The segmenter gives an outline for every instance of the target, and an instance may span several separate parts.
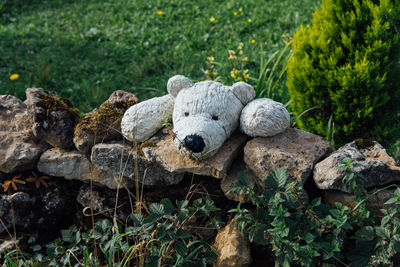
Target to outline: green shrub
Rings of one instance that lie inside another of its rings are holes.
[[[400,1],[394,0],[323,0],[320,10],[314,13],[312,26],[301,27],[294,36],[292,46],[292,56],[288,62],[288,79],[287,83],[291,97],[291,107],[294,113],[298,117],[297,122],[300,128],[322,135],[326,135],[331,116],[334,123],[335,137],[339,143],[346,142],[358,137],[373,138],[387,143],[393,140],[400,132],[400,107],[399,103],[400,91],[400,63],[399,50]]]

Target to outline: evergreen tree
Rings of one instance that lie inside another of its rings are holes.
[[[292,56],[288,62],[288,86],[291,97],[291,108],[296,116],[303,114],[297,121],[300,128],[322,135],[326,135],[330,117],[335,124],[335,140],[343,143],[360,137],[371,138],[387,143],[400,136],[400,42],[400,1],[390,0],[323,0],[320,10],[314,13],[312,26],[301,27],[294,36],[292,46]]]

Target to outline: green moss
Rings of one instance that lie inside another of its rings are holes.
[[[51,112],[55,112],[55,111],[63,113],[69,117],[73,121],[77,120],[78,117],[79,119],[79,113],[78,109],[74,108],[69,100],[67,99],[62,98],[58,96],[51,96],[47,94],[42,94],[44,95],[40,95],[40,99],[38,103],[37,104],[38,107],[42,107],[45,111],[47,116],[43,119],[45,120],[49,123],[57,123],[56,117],[55,119],[50,116]]]
[[[144,142],[139,146],[139,154],[142,158],[143,157],[145,156],[143,150],[143,148],[148,147],[156,147],[157,145],[156,141],[148,140]]]
[[[110,127],[115,128],[119,128],[118,125],[123,115],[128,108],[136,103],[135,99],[131,99],[122,103],[118,103],[118,105],[112,105],[108,102],[103,103],[100,107],[96,109],[93,112],[83,115],[75,128],[75,134],[81,134],[89,130],[98,133],[103,131],[107,131]]]
[[[374,140],[369,138],[367,139],[362,138],[358,138],[354,140],[356,141],[355,142],[359,149],[363,149],[371,147],[374,145]]]

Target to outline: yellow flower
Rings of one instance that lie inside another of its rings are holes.
[[[242,62],[247,62],[248,61],[248,57],[243,57],[242,60]]]
[[[238,71],[236,69],[232,69],[234,70],[231,70],[230,74],[233,79],[236,79],[237,77]]]
[[[213,74],[212,72],[213,76],[217,76],[218,74],[218,72],[213,72]]]
[[[251,23],[252,21],[252,19],[248,19],[248,23]]]
[[[15,80],[19,78],[19,74],[13,74],[9,77],[10,79],[11,80]]]
[[[244,10],[241,8],[239,8],[239,12],[242,12]]]
[[[242,50],[244,45],[242,42],[240,42],[238,48],[240,50]]]
[[[215,18],[213,17],[211,17],[210,20],[210,22],[215,22]]]
[[[250,75],[249,73],[248,75],[248,69],[245,69],[243,72],[243,76],[246,82],[247,82]]]
[[[251,43],[254,44],[255,42],[254,38],[253,40],[252,38]]]
[[[164,12],[160,10],[160,11],[157,12],[157,15],[161,16],[162,14],[163,16]]]
[[[215,59],[213,58],[215,57],[210,56],[211,57],[207,57],[207,60],[211,63],[212,61],[213,63]]]
[[[236,54],[237,53],[233,50],[228,50],[229,55],[231,56]]]
[[[210,70],[207,69],[205,72],[206,75],[208,76],[210,74]]]
[[[233,15],[236,16],[239,14],[236,12],[234,12]]]

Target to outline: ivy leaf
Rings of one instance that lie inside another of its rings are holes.
[[[315,236],[314,235],[310,233],[306,233],[305,237],[304,238],[304,239],[309,245],[315,238]]]

